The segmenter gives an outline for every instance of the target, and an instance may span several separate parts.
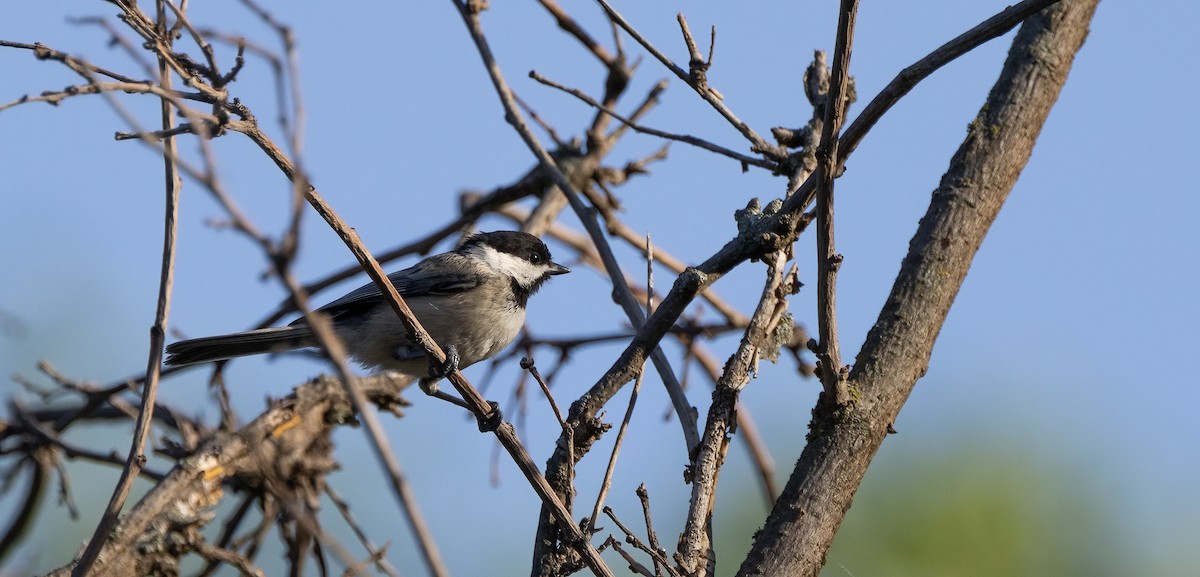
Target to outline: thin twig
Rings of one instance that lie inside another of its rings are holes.
[[[88,64],[84,64],[64,53],[49,48],[39,43],[29,44],[4,40],[0,39],[0,47],[18,48],[33,51],[36,58],[40,60],[55,60],[63,62],[70,67],[81,65],[87,69],[90,74],[107,77],[122,83],[134,84],[145,83],[140,81],[100,67]]]
[[[94,462],[121,466],[125,465],[126,460],[121,458],[115,451],[107,454],[81,447],[77,447],[64,441],[61,436],[49,429],[39,421],[35,415],[30,414],[20,406],[10,403],[10,409],[17,418],[25,432],[35,437],[42,443],[61,449],[65,456],[70,459],[82,459]],[[136,472],[141,476],[150,481],[158,481],[165,477],[163,473],[143,466]]]
[[[185,100],[193,100],[202,102],[206,100],[202,94],[169,90],[144,82],[95,82],[70,87],[60,91],[48,91],[36,96],[27,95],[7,103],[0,104],[0,111],[24,104],[39,102],[44,102],[53,105],[57,105],[67,98],[109,92],[142,93]],[[164,132],[160,138],[177,134],[173,132]]]
[[[845,118],[849,80],[848,70],[852,47],[858,0],[842,0],[832,64],[830,89],[827,96],[821,141],[817,151],[817,177],[816,203],[818,280],[817,297],[819,342],[817,354],[821,364],[819,374],[826,394],[839,406],[851,401],[839,344],[836,304],[836,280],[842,257],[836,253],[834,238],[834,183],[839,160],[838,135]]]
[[[26,463],[29,470],[29,483],[18,510],[8,513],[11,518],[11,522],[0,538],[0,558],[7,558],[7,555],[20,540],[34,521],[34,514],[40,501],[40,497],[46,486],[49,470],[49,464],[42,459],[27,457]],[[19,469],[14,464],[14,473]]]
[[[689,65],[693,67],[705,65],[705,61],[699,50],[688,25],[685,16],[681,13],[677,13],[677,21],[680,26],[682,35],[689,53]],[[696,72],[694,69],[689,72],[695,77]]]
[[[205,57],[209,70],[213,79],[220,78],[220,70],[216,62],[213,48],[191,24],[184,11],[170,2],[156,3],[160,11],[157,20],[159,27],[159,35],[165,37],[169,35],[160,26],[165,20],[165,15],[162,11],[163,6],[170,8],[176,19],[175,29],[181,28],[187,30],[192,39]],[[164,61],[160,59],[159,77],[165,76]]]
[[[772,161],[746,155],[694,136],[681,134],[677,134],[642,126],[634,121],[601,104],[591,97],[579,90],[562,85],[543,76],[535,71],[530,71],[529,76],[536,81],[545,85],[562,91],[611,116],[626,126],[637,132],[669,140],[681,142],[731,158],[746,165],[750,165],[774,171],[778,169],[778,163]]]
[[[276,89],[277,104],[281,110],[286,106],[282,92],[283,81],[282,77],[284,68],[280,57],[272,51],[241,36],[236,36],[208,28],[198,28],[199,33],[206,38],[236,46],[241,54],[246,51],[256,55],[266,61],[271,69]]]
[[[616,298],[633,326],[640,326],[646,322],[646,316],[632,295],[605,235],[591,210],[585,206],[573,186],[563,174],[556,162],[540,144],[525,123],[490,49],[477,15],[470,10],[467,4],[456,0],[452,0],[466,23],[506,113],[506,119],[513,127],[564,195],[592,238],[613,284]],[[672,402],[681,416],[680,421],[687,447],[690,452],[699,440],[699,435],[690,405],[664,353],[655,347],[649,354]]]
[[[215,545],[216,548],[234,550],[229,547],[235,533],[258,498],[256,494],[245,494],[231,515],[226,517]],[[220,561],[211,558],[202,571],[196,577],[210,577],[219,567]]]
[[[554,143],[557,148],[562,148],[567,145],[559,136],[553,126],[547,123],[529,104],[517,96],[516,99],[517,103],[530,117],[547,135]]]
[[[59,481],[59,505],[67,507],[69,516],[74,521],[79,520],[79,511],[70,487],[70,477],[62,460],[54,458],[54,465]],[[0,559],[4,556],[0,554]]]
[[[613,549],[619,553],[628,565],[630,570],[640,575],[647,577],[655,577],[647,568],[632,557],[621,545],[621,544],[610,537],[610,541],[605,542],[611,545]]]
[[[646,114],[660,103],[659,98],[669,85],[668,80],[664,79],[653,85],[643,100],[627,118],[628,121],[637,124]],[[614,142],[623,136],[630,129],[629,125],[623,122],[615,128],[606,136],[606,140]],[[617,38],[619,39],[619,29],[613,29],[618,34]]]
[[[769,143],[735,115],[722,101],[716,92],[706,84],[699,86],[693,83],[690,73],[677,65],[645,38],[605,0],[597,0],[610,18],[629,34],[668,69],[690,86],[751,143],[751,149],[762,154],[775,161],[781,160],[787,155],[776,146]]]
[[[588,519],[585,534],[592,535],[595,531],[595,524],[611,486],[612,477],[614,473],[617,459],[625,435],[627,431],[640,390],[643,377],[639,375],[635,380],[628,405],[617,434],[594,506]]]
[[[631,419],[632,415],[640,390],[644,373],[643,368],[643,374],[639,374],[634,384],[628,405],[620,426],[592,512],[588,519],[585,533],[591,536],[595,531],[595,524],[607,495],[611,487],[612,476],[615,471],[616,461]],[[647,284],[646,311],[653,312],[653,266],[654,262],[653,249],[648,232],[646,238]]]
[[[641,504],[650,548],[665,559],[665,549],[662,548],[656,532],[653,527],[649,496],[648,490],[642,482],[638,487],[635,492]],[[656,576],[661,575],[662,573],[663,564],[660,560],[659,556],[652,556]]]
[[[287,515],[283,518],[293,520],[296,526],[296,535],[290,538],[285,534],[285,540],[288,544],[293,570],[303,566],[308,548],[312,545],[314,557],[322,574],[326,574],[323,550],[327,547],[345,568],[357,567],[356,559],[341,542],[322,528],[314,510],[309,507],[294,492],[284,488],[286,481],[272,474],[269,468],[263,479],[267,492],[276,496],[276,501]],[[279,523],[282,530],[286,523]]]
[[[150,340],[145,382],[143,386],[140,411],[136,421],[134,434],[126,463],[108,504],[92,536],[73,571],[75,577],[85,577],[96,561],[117,520],[119,514],[141,468],[145,465],[146,457],[143,452],[150,434],[159,380],[173,285],[179,194],[182,184],[175,161],[175,141],[169,137],[162,141],[165,185],[165,207],[162,258],[155,320],[150,332]],[[171,101],[163,97],[160,101],[161,124],[164,131],[170,130],[174,124]],[[171,76],[166,58],[159,56],[159,83],[164,90],[170,90]],[[163,32],[166,28],[165,0],[158,0],[158,29]],[[163,40],[169,49],[170,38]]]
[[[550,13],[560,28],[575,38],[582,44],[599,60],[607,66],[613,62],[614,58],[607,50],[587,33],[582,27],[553,0],[537,0],[541,5]]]
[[[663,550],[650,547],[644,543],[626,526],[618,519],[610,507],[605,507],[604,512],[618,527],[626,535],[626,542],[638,549],[648,554],[654,559],[673,577],[679,577],[680,573],[673,567],[665,556]]]
[[[371,557],[378,569],[392,577],[399,577],[399,573],[388,561],[384,555],[386,548],[376,546],[357,523],[350,511],[349,505],[328,483],[324,488],[326,494],[338,509],[347,524]]]
[[[198,541],[195,545],[197,553],[214,564],[224,563],[234,568],[245,577],[265,577],[265,573],[244,556],[236,552],[211,545],[203,541]]]
[[[291,108],[291,122],[287,113],[289,109],[285,106],[284,89],[282,85],[275,87],[279,104],[279,123],[284,134],[288,139],[297,178],[291,179],[293,192],[290,219],[281,243],[280,254],[290,262],[298,248],[299,235],[303,212],[305,192],[308,188],[307,172],[303,168],[303,136],[305,132],[306,116],[299,74],[298,54],[296,48],[292,29],[279,21],[269,12],[258,6],[254,0],[242,0],[243,4],[258,16],[266,24],[274,29],[282,43],[284,56],[287,62],[286,74],[277,76],[277,82],[290,86]]]
[[[528,371],[538,384],[542,390],[558,422],[564,429],[568,426],[546,382],[542,377],[536,366],[532,357],[525,357],[521,359],[520,367]]]
[[[231,550],[236,550],[248,545],[245,556],[251,560],[255,559],[267,535],[270,531],[275,520],[280,513],[277,498],[267,492],[262,500],[262,512],[259,523],[253,532],[234,541]]]

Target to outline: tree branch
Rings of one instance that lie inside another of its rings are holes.
[[[862,393],[859,401],[849,406],[837,406],[824,394],[815,411],[808,443],[781,496],[737,575],[817,575],[824,563],[826,553],[869,464],[918,379],[925,373],[935,340],[979,246],[1028,159],[1037,136],[1066,79],[1073,57],[1083,42],[1098,0],[1066,0],[1028,20],[1019,31],[1000,77],[945,174],[914,237],[890,295],[857,358],[849,380]]]
[[[176,150],[174,137],[167,137],[162,141],[165,185],[165,207],[162,255],[156,312],[151,329],[146,374],[141,397],[141,409],[136,420],[134,435],[126,462],[109,502],[73,574],[78,577],[86,576],[97,558],[137,477],[147,458],[143,453],[151,431],[156,396],[161,373],[163,350],[172,294],[178,225],[178,202],[182,183],[175,160]],[[160,101],[160,118],[162,131],[170,131],[174,126],[173,106],[170,99],[163,97]],[[160,56],[158,60],[158,84],[165,91],[171,90],[171,74],[166,57]],[[157,0],[158,14],[156,26],[161,34],[166,28],[165,0]],[[170,39],[165,43],[169,50]]]
[[[767,275],[757,308],[752,317],[735,353],[731,356],[715,386],[707,417],[703,436],[692,470],[692,491],[687,521],[679,542],[676,558],[685,574],[696,577],[710,576],[715,568],[715,559],[711,553],[712,545],[710,541],[712,511],[715,502],[717,482],[737,419],[736,408],[740,393],[756,370],[763,349],[773,346],[778,349],[779,343],[770,338],[786,307],[786,297],[798,289],[797,282],[786,282],[793,277],[785,274],[786,256],[782,250],[767,257]]]
[[[167,553],[167,547],[153,545],[171,539],[172,534],[201,527],[211,518],[205,513],[223,497],[222,481],[236,477],[251,484],[268,476],[286,479],[293,475],[292,468],[300,466],[310,475],[332,466],[332,461],[313,462],[313,446],[328,442],[328,436],[335,425],[354,423],[349,401],[339,379],[323,377],[296,388],[291,396],[276,403],[251,423],[236,432],[217,432],[191,456],[184,459],[119,519],[109,538],[100,549],[99,560],[91,574],[96,577],[148,574],[148,568],[167,560],[162,556],[181,552]],[[359,380],[364,392],[373,399],[395,399],[411,382],[410,378],[387,374]],[[49,573],[55,577],[70,575],[76,561]]]
[[[857,0],[842,0],[831,72],[830,87],[827,95],[821,140],[816,155],[818,161],[816,201],[817,241],[817,308],[819,339],[816,352],[820,360],[819,375],[826,393],[839,405],[848,403],[850,399],[838,338],[836,300],[836,280],[842,257],[836,253],[834,238],[834,184],[839,164],[839,133],[846,114],[850,81],[848,71],[858,4]]]
[[[669,70],[691,87],[739,132],[751,145],[751,150],[763,154],[772,160],[779,160],[784,155],[778,148],[770,144],[739,118],[722,102],[722,98],[715,89],[711,88],[702,75],[697,76],[677,65],[643,36],[619,13],[605,0],[597,0],[601,6],[611,19],[637,41]],[[681,20],[681,26],[686,31],[686,22]],[[691,37],[686,32],[684,37]]]

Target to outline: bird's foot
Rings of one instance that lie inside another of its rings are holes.
[[[446,401],[470,411],[474,412],[471,406],[460,398],[440,390],[438,381],[459,370],[460,356],[457,349],[453,344],[445,348],[446,358],[443,363],[438,363],[430,357],[429,362],[428,377],[420,379],[418,383],[421,390],[430,396]],[[503,417],[497,403],[489,401],[490,409],[486,414],[477,414],[478,425],[480,432],[488,432],[495,431],[503,422]]]
[[[485,415],[477,415],[478,427],[480,432],[486,433],[495,431],[503,422],[503,416],[496,402],[492,401],[488,401],[491,411]]]
[[[451,394],[441,391],[438,382],[442,379],[458,370],[460,362],[460,356],[455,346],[451,345],[445,349],[446,357],[444,362],[438,363],[431,356],[429,360],[428,377],[419,380],[418,385],[425,394],[452,403],[465,409],[470,410],[469,406],[461,399]]]
[[[441,400],[446,401],[470,411],[470,407],[465,401],[454,395],[440,390],[436,379],[421,379],[418,383],[423,392],[430,396]]]
[[[431,357],[429,360],[429,378],[435,381],[442,379],[459,370],[460,358],[456,345],[449,345],[445,350],[446,357],[444,362],[438,363]]]

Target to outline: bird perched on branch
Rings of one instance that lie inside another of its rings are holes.
[[[514,339],[523,325],[528,299],[552,276],[567,273],[570,269],[554,262],[546,245],[537,237],[524,232],[500,231],[474,234],[452,251],[428,257],[410,267],[387,276],[431,337],[447,354],[446,364],[431,363],[423,349],[411,341],[401,320],[386,302],[375,283],[367,284],[316,310],[328,316],[351,357],[365,367],[397,371],[422,378],[421,388],[430,394],[437,394],[436,381],[452,372],[494,356]],[[175,342],[167,347],[166,365],[182,366],[317,346],[314,332],[303,317],[284,327],[274,327]]]

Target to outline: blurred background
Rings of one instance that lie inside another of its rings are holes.
[[[1194,172],[1200,4],[1169,0],[1150,10],[1135,2],[1104,1],[1030,162],[984,244],[940,336],[930,365],[873,465],[831,552],[823,575],[1194,575],[1200,563],[1200,421],[1193,359],[1200,308],[1200,237],[1192,220],[1200,209]],[[422,237],[455,216],[459,191],[489,189],[515,181],[535,163],[508,125],[458,14],[449,3],[286,3],[263,3],[296,33],[305,111],[304,165],[326,198],[376,252]],[[157,288],[162,224],[161,159],[145,145],[113,141],[114,131],[130,130],[100,96],[71,98],[57,107],[31,103],[0,112],[0,271],[0,393],[22,404],[37,400],[6,377],[17,374],[46,385],[35,364],[44,358],[70,377],[109,384],[144,372]],[[839,182],[838,249],[846,256],[838,288],[843,349],[852,357],[878,313],[930,194],[999,72],[1012,32],[940,70],[899,103],[867,136]],[[405,417],[385,423],[452,572],[459,575],[527,574],[538,501],[516,470],[459,410],[414,393]],[[695,32],[718,28],[710,81],[733,111],[763,135],[773,126],[800,126],[810,114],[800,81],[814,49],[833,49],[836,2],[621,2],[616,8],[678,63],[687,60],[674,15],[683,10]],[[782,195],[782,180],[676,143],[667,159],[619,190],[626,223],[690,264],[708,257],[737,232],[731,213],[755,196],[765,200]],[[184,181],[172,329],[196,337],[248,328],[276,307],[284,294],[256,245],[213,222],[224,215],[200,186]],[[516,92],[563,135],[580,134],[593,114],[582,103],[527,79],[529,69],[597,95],[604,71],[533,2],[495,2],[482,18],[499,63]],[[851,119],[898,71],[1007,5],[993,0],[862,4],[851,66],[860,99]],[[629,522],[641,514],[633,489],[645,482],[662,542],[672,548],[687,509],[683,443],[658,380],[647,378],[608,501]],[[37,574],[66,563],[90,535],[118,476],[115,469],[73,462],[68,470],[81,518],[72,521],[49,490],[31,532],[0,574]],[[74,19],[117,12],[104,2],[9,3],[0,22],[0,39],[46,45],[136,77],[144,76],[103,29]],[[346,428],[335,435],[343,470],[330,477],[375,542],[390,542],[388,558],[404,575],[423,574],[420,558],[360,431]],[[774,456],[781,485],[799,453],[819,385],[786,360],[764,367],[743,396]],[[529,329],[544,337],[612,332],[625,326],[600,273],[580,268],[552,281],[531,304]],[[221,179],[252,221],[273,236],[286,227],[291,186],[248,140],[231,134],[215,142]],[[768,511],[743,446],[735,441],[720,485],[715,526],[720,574],[733,574]],[[292,358],[241,360],[226,371],[235,406],[247,420],[324,366]],[[672,77],[669,90],[643,124],[745,150],[744,140],[686,87]],[[21,50],[0,49],[0,103],[78,83],[73,72]],[[190,3],[191,21],[278,49],[277,37],[236,1]],[[354,262],[344,245],[310,213],[296,270],[302,281],[315,279]],[[622,347],[612,344],[578,351],[553,385],[562,405],[592,385]],[[280,141],[271,72],[252,56],[233,89]],[[206,389],[207,370],[197,370],[162,383],[161,399],[210,420],[219,414]],[[520,432],[538,464],[544,463],[557,435],[553,414],[535,394]],[[744,266],[713,288],[749,314],[761,287],[762,266]],[[68,438],[101,451],[127,452],[130,425],[75,430]],[[580,467],[579,502],[592,503],[611,443],[611,434]],[[562,6],[610,48],[611,34],[592,3],[564,1]],[[518,371],[513,360],[499,369],[484,395],[511,408]],[[646,57],[621,109],[627,111],[667,71]],[[653,138],[630,135],[610,158],[614,164],[646,156],[662,145]],[[157,101],[132,95],[119,100],[148,125],[157,123]],[[24,494],[21,477],[0,495],[0,518],[6,525]],[[815,327],[812,289],[793,297],[791,311],[802,324]],[[802,281],[814,288],[812,235],[797,244]],[[269,575],[285,567],[278,539],[258,559]],[[364,282],[361,276],[314,297],[324,303]],[[644,267],[633,251],[620,250],[624,265],[637,276]],[[325,527],[350,543],[349,530],[331,513]],[[736,345],[726,338],[711,345],[722,362]],[[629,392],[610,404],[609,421],[618,422]],[[707,407],[709,388],[694,386],[692,404]],[[229,67],[234,50],[218,45],[217,61]],[[512,226],[496,218],[479,223],[482,230]],[[481,365],[466,372],[479,385],[487,370]],[[667,347],[677,370],[683,352]]]

